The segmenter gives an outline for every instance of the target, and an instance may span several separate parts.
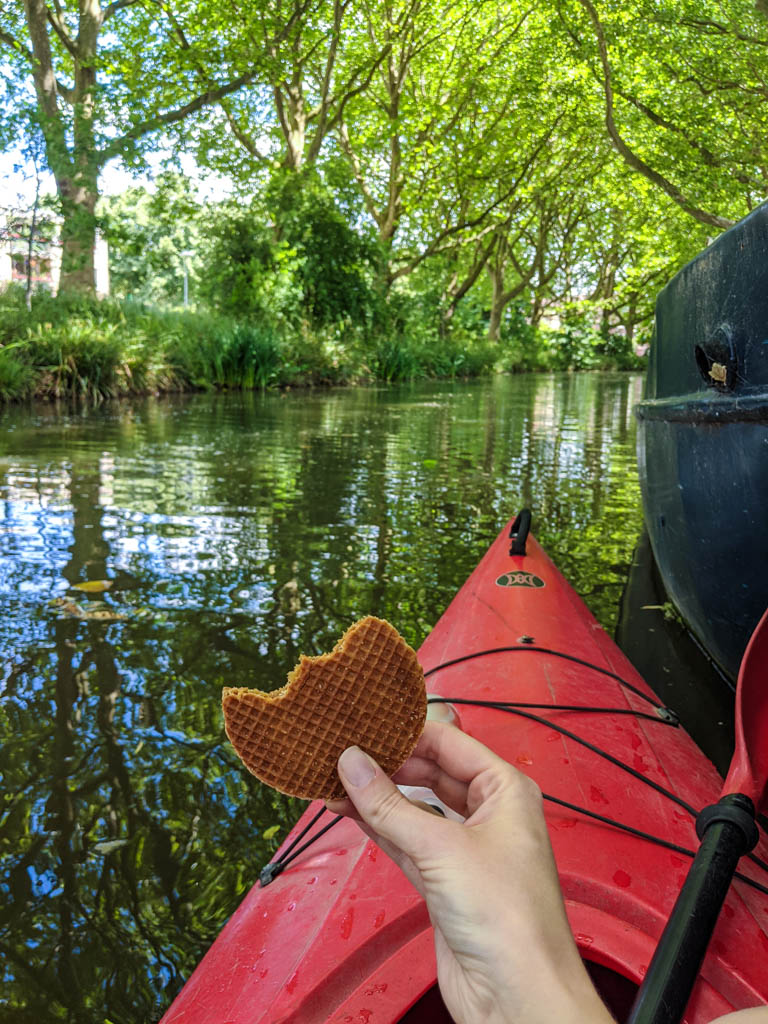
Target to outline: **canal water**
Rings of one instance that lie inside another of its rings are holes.
[[[96,410],[7,409],[0,417],[0,1018],[19,1021],[136,1024],[157,1020],[304,806],[260,786],[242,767],[224,738],[219,702],[222,685],[281,686],[300,655],[326,651],[353,620],[368,613],[388,618],[417,647],[505,521],[524,505],[532,508],[534,532],[607,629],[612,632],[642,519],[635,465],[633,407],[643,386],[638,375],[503,376],[492,380],[304,393],[212,395],[104,405]]]

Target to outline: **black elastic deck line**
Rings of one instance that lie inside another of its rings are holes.
[[[483,707],[500,708],[545,709],[559,711],[568,711],[588,713],[599,713],[619,715],[630,715],[636,718],[640,718],[678,728],[680,723],[676,716],[666,708],[658,706],[656,714],[637,711],[631,708],[621,708],[600,706],[572,705],[530,702],[498,701],[467,700],[463,702]],[[434,697],[428,697],[428,703],[436,703],[449,701],[453,703],[461,703],[459,699]]]
[[[615,679],[653,705],[658,714],[654,715],[625,708],[616,708],[474,700],[466,698],[430,697],[427,703],[440,703],[490,708],[517,715],[548,727],[578,743],[678,805],[695,819],[698,813],[692,806],[672,792],[577,734],[559,724],[525,709],[531,708],[592,713],[630,714],[665,725],[677,727],[679,723],[675,714],[660,704],[656,704],[645,695],[613,673],[569,655],[541,648],[515,647],[494,649],[446,662],[426,672],[425,677],[441,668],[488,653],[498,653],[502,651],[534,650],[559,656],[594,669]],[[297,845],[328,809],[323,806],[278,858],[264,866],[259,874],[262,887],[269,884],[284,868],[319,838],[341,821],[343,816],[337,816],[296,849]],[[693,858],[695,853],[676,844],[550,795],[542,794],[546,800],[660,846]],[[768,894],[768,888],[737,871],[735,877],[763,893]],[[748,853],[746,857],[763,870],[768,871],[768,864],[753,853]]]
[[[260,876],[260,883],[262,887],[270,883],[284,868],[318,839],[342,820],[344,816],[338,815],[293,852],[289,854],[298,841],[319,819],[325,812],[327,808],[322,808],[278,860],[270,862],[261,869]]]
[[[696,853],[673,842],[643,831],[631,826],[564,800],[542,792],[542,798],[547,801],[626,832],[634,836],[651,842],[657,845],[693,858]]]
[[[693,859],[696,852],[659,837],[546,793],[542,793],[543,799],[557,805],[656,845]],[[318,839],[341,821],[343,816],[337,816],[291,854],[296,844],[328,809],[323,807],[295,839],[279,859],[265,865],[260,874],[260,883],[263,887],[270,883],[285,867]],[[733,877],[762,893],[768,895],[768,887],[737,871]],[[763,870],[768,870],[768,866],[758,858],[752,858]]]
[[[570,738],[626,772],[639,781],[653,789],[677,804],[695,819],[699,812],[672,792],[600,748],[562,726],[544,717],[535,715],[520,709],[521,706],[506,702],[484,701],[460,698],[430,697],[427,703],[448,703],[492,708],[521,716],[547,726]],[[768,873],[768,864],[751,851],[744,856]],[[644,717],[662,724],[678,726],[677,721],[671,722],[638,712],[636,717]]]
[[[638,829],[548,794],[542,793],[542,799],[586,816],[659,846],[681,854],[692,859],[696,856],[695,852],[672,842],[650,834]],[[738,871],[734,873],[734,877],[761,892],[768,895],[768,887]],[[768,871],[768,866],[758,859],[757,864]]]
[[[676,803],[694,818],[699,814],[696,809],[672,792],[590,742],[574,733],[562,725],[540,716],[502,702],[486,702],[460,698],[438,697],[428,699],[434,703],[447,703],[459,705],[473,705],[492,708],[523,717],[549,727],[573,740],[632,776],[634,778]],[[658,719],[659,724],[667,724],[662,719]]]
[[[279,861],[284,860],[287,856],[307,833],[316,823],[325,812],[326,808],[322,807],[317,813],[298,835],[294,839],[288,847],[284,850],[279,859]]]
[[[664,707],[652,698],[614,672],[565,652],[528,644],[501,647],[483,650],[448,660],[424,672],[425,678],[442,669],[477,658],[498,653],[512,653],[527,652],[545,654],[560,658],[588,668],[613,679],[621,685],[655,707]]]

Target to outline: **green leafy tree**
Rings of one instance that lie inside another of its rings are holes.
[[[300,311],[301,295],[297,282],[299,256],[287,241],[278,241],[263,204],[254,201],[246,207],[238,202],[224,204],[211,214],[207,246],[202,254],[203,270],[200,283],[200,295],[213,309],[239,318],[264,320],[276,324],[297,319]]]
[[[120,195],[102,201],[100,211],[102,230],[109,244],[111,289],[115,294],[145,302],[181,304],[186,257],[182,253],[198,250],[200,236],[205,230],[207,215],[195,197],[193,183],[178,174],[167,172],[158,178],[155,189],[151,192],[140,186],[128,189]],[[187,268],[191,273],[193,296],[197,263],[194,259]]]
[[[239,165],[248,173],[272,170],[276,161],[283,170],[295,171],[319,161],[326,142],[339,127],[349,101],[369,88],[372,79],[392,47],[388,40],[371,46],[367,38],[359,0],[333,0],[329,3],[292,0],[278,6],[288,29],[278,36],[267,19],[255,16],[255,5],[235,8],[232,14],[232,31],[270,54],[267,80],[220,102],[227,126],[239,145],[239,150],[219,145],[220,135],[215,127],[200,136],[208,158],[229,170]]]
[[[377,304],[374,282],[379,250],[370,232],[355,230],[336,203],[333,194],[311,167],[301,172],[282,172],[275,176],[262,201],[256,200],[247,208],[233,202],[220,210],[212,225],[212,243],[206,257],[203,293],[213,307],[236,316],[265,319],[275,323],[297,322],[302,318],[317,327],[344,321],[364,326],[372,322]]]
[[[749,0],[705,1],[673,0],[661,5],[647,2],[629,8],[586,0],[571,0],[558,6],[561,23],[572,43],[570,61],[588,71],[587,106],[601,110],[602,129],[625,164],[667,196],[691,218],[716,229],[726,228],[765,197],[768,187],[766,136],[768,132],[768,29],[764,8]]]
[[[316,174],[309,170],[301,175],[293,174],[277,178],[268,194],[268,203],[272,196],[278,237],[289,243],[299,258],[298,277],[302,291],[304,309],[311,320],[320,326],[345,320],[360,324],[369,323],[375,311],[376,299],[373,281],[380,253],[374,236],[362,227],[355,230],[338,207],[331,192]]]
[[[238,91],[264,71],[257,51],[247,59],[234,45],[229,47],[219,12],[203,0],[176,11],[164,4],[149,4],[139,0],[115,0],[103,6],[99,0],[4,0],[0,37],[7,69],[9,102],[1,123],[6,139],[24,131],[31,109],[44,137],[46,162],[54,176],[62,214],[62,287],[93,289],[93,252],[100,173],[111,160],[120,159],[131,165],[140,165],[145,151],[158,145],[164,133]]]

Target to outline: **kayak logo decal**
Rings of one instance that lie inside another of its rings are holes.
[[[532,573],[523,571],[516,571],[504,573],[496,579],[496,585],[504,587],[526,587],[536,589],[544,587],[546,583],[541,578]]]

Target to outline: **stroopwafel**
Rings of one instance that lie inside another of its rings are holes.
[[[372,756],[389,776],[395,773],[411,753],[424,727],[427,705],[423,671],[413,650],[387,621],[369,616],[352,625],[330,653],[315,657],[302,656],[283,687],[270,693],[246,688],[223,688],[222,701],[227,736],[249,771],[266,784],[286,794],[307,799],[329,799],[345,796],[335,765],[342,750],[356,744]]]

